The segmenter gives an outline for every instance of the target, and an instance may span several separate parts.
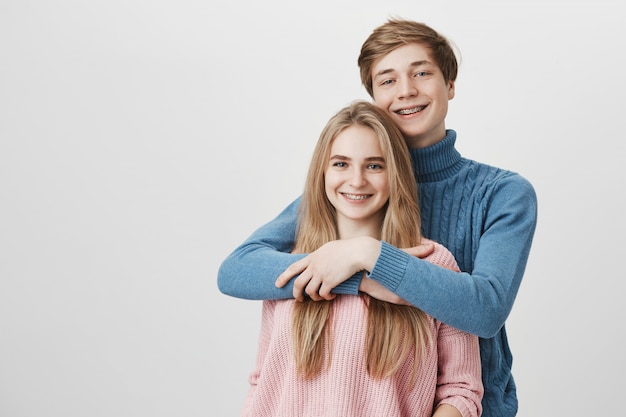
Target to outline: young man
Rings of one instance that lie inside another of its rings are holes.
[[[516,387],[511,372],[512,356],[508,345],[504,323],[512,308],[526,265],[536,225],[537,201],[533,186],[518,174],[463,158],[455,148],[456,132],[445,128],[448,101],[454,97],[458,63],[448,41],[426,25],[410,21],[391,20],[375,30],[364,43],[358,60],[363,84],[377,106],[386,111],[399,126],[409,147],[418,184],[423,235],[444,245],[454,254],[462,273],[458,274],[432,265],[422,259],[428,252],[428,247],[400,248],[369,238],[361,238],[331,241],[309,255],[289,254],[293,246],[299,199],[295,201],[275,219],[259,229],[221,264],[217,282],[221,291],[232,296],[250,299],[302,298],[305,292],[312,300],[331,299],[337,294],[356,294],[361,291],[386,301],[410,303],[444,323],[479,336],[484,390],[483,417],[511,417],[517,413]],[[368,271],[367,278],[360,279],[362,270]]]

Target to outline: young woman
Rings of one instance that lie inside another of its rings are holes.
[[[320,416],[349,417],[480,416],[483,390],[477,337],[443,324],[422,311],[399,300],[390,303],[363,295],[339,295],[330,300],[317,301],[275,300],[263,302],[262,323],[256,369],[250,375],[251,386],[241,416]],[[313,155],[299,212],[294,253],[308,253],[333,240],[369,238],[381,239],[397,247],[413,247],[427,240],[421,237],[416,185],[406,144],[399,129],[382,110],[369,103],[358,101],[343,109],[331,118],[321,134]],[[435,249],[425,260],[442,267],[458,271],[454,257],[441,245],[433,242]]]

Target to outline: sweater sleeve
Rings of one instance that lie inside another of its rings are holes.
[[[435,394],[435,408],[442,404],[448,404],[457,408],[463,417],[477,417],[481,415],[482,409],[481,401],[483,396],[484,390],[481,377],[481,367],[478,337],[454,328],[440,322],[437,334],[438,370],[437,388]],[[434,252],[424,259],[432,264],[455,272],[457,279],[459,278],[459,268],[451,252],[439,243],[424,238],[424,242],[431,242],[435,244]]]
[[[256,391],[261,372],[262,367],[266,359],[272,335],[274,325],[275,301],[263,301],[261,317],[262,317],[257,350],[256,365],[254,369],[250,374],[248,380],[250,386],[245,399],[241,414],[241,416],[249,416],[252,409]]]
[[[257,229],[252,235],[232,252],[222,263],[219,268],[217,281],[219,290],[224,294],[239,298],[258,300],[281,299],[293,298],[293,278],[288,284],[281,288],[277,288],[274,283],[277,278],[289,265],[306,256],[306,254],[290,254],[294,244],[299,204],[302,197],[298,197],[273,220]],[[332,293],[341,294],[358,294],[358,289],[360,282],[360,274],[356,274],[335,288]]]
[[[486,338],[493,337],[502,327],[512,308],[526,265],[536,225],[537,207],[536,194],[531,184],[518,174],[498,181],[484,201],[482,211],[483,221],[475,245],[477,250],[473,257],[473,270],[458,274],[421,259],[415,258],[384,242],[375,266],[369,276],[412,304],[439,320],[467,332]]]
[[[482,412],[482,399],[484,391],[481,376],[481,368],[478,337],[440,323],[437,342],[438,350],[438,373],[437,388],[435,394],[435,407],[445,403],[456,407],[463,417],[479,417]]]

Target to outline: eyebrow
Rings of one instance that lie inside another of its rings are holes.
[[[385,161],[384,157],[380,156],[373,156],[365,158],[365,161],[380,161],[384,162]],[[342,155],[331,155],[330,160],[338,159],[341,160],[351,160],[352,158]]]
[[[410,64],[409,67],[413,68],[418,67],[424,65],[428,65],[432,64],[432,62],[427,60],[418,60],[420,61],[415,61]],[[390,69],[384,69],[380,71],[374,75],[374,78],[377,78],[382,75],[388,74],[394,72],[396,72],[396,70],[392,68],[388,68]]]

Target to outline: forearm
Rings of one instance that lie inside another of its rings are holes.
[[[305,256],[279,252],[273,249],[246,241],[223,261],[218,272],[218,286],[220,291],[227,295],[239,298],[255,300],[287,299],[292,297],[293,281],[281,288],[277,288],[274,283],[279,274],[292,263]]]
[[[235,297],[249,299],[272,299],[291,298],[291,288],[287,287],[279,289],[273,283],[279,274],[292,263],[306,255],[290,254],[293,244],[299,203],[299,199],[293,202],[274,219],[258,229],[244,242],[233,251],[221,264],[218,273],[218,287],[222,293]]]
[[[497,277],[473,275],[455,272],[432,264],[427,261],[415,258],[384,242],[379,260],[369,277],[380,283],[403,299],[441,321],[465,331],[485,338],[492,337],[501,327],[511,308],[514,296],[503,287]]]
[[[458,274],[433,265],[423,260],[410,256],[403,251],[387,244],[383,244],[377,263],[369,276],[405,300],[441,321],[484,338],[491,338],[500,330],[511,310],[524,273],[536,225],[536,201],[532,188],[528,187],[520,191],[520,184],[510,188],[502,187],[498,193],[493,193],[487,209],[476,209],[479,217],[473,220],[474,228],[468,226],[467,234],[457,247],[457,260],[462,258],[468,269]]]
[[[293,298],[293,290],[294,280],[292,279],[279,289],[275,284],[276,280],[282,272],[295,262],[305,257],[307,254],[290,254],[294,243],[298,210],[300,199],[297,199],[278,215],[275,219],[256,230],[248,239],[233,251],[222,263],[218,271],[218,287],[222,293],[239,298],[259,300],[282,299]],[[357,294],[360,277],[356,275],[344,280],[332,290],[334,294]],[[372,264],[376,261],[374,256]]]

